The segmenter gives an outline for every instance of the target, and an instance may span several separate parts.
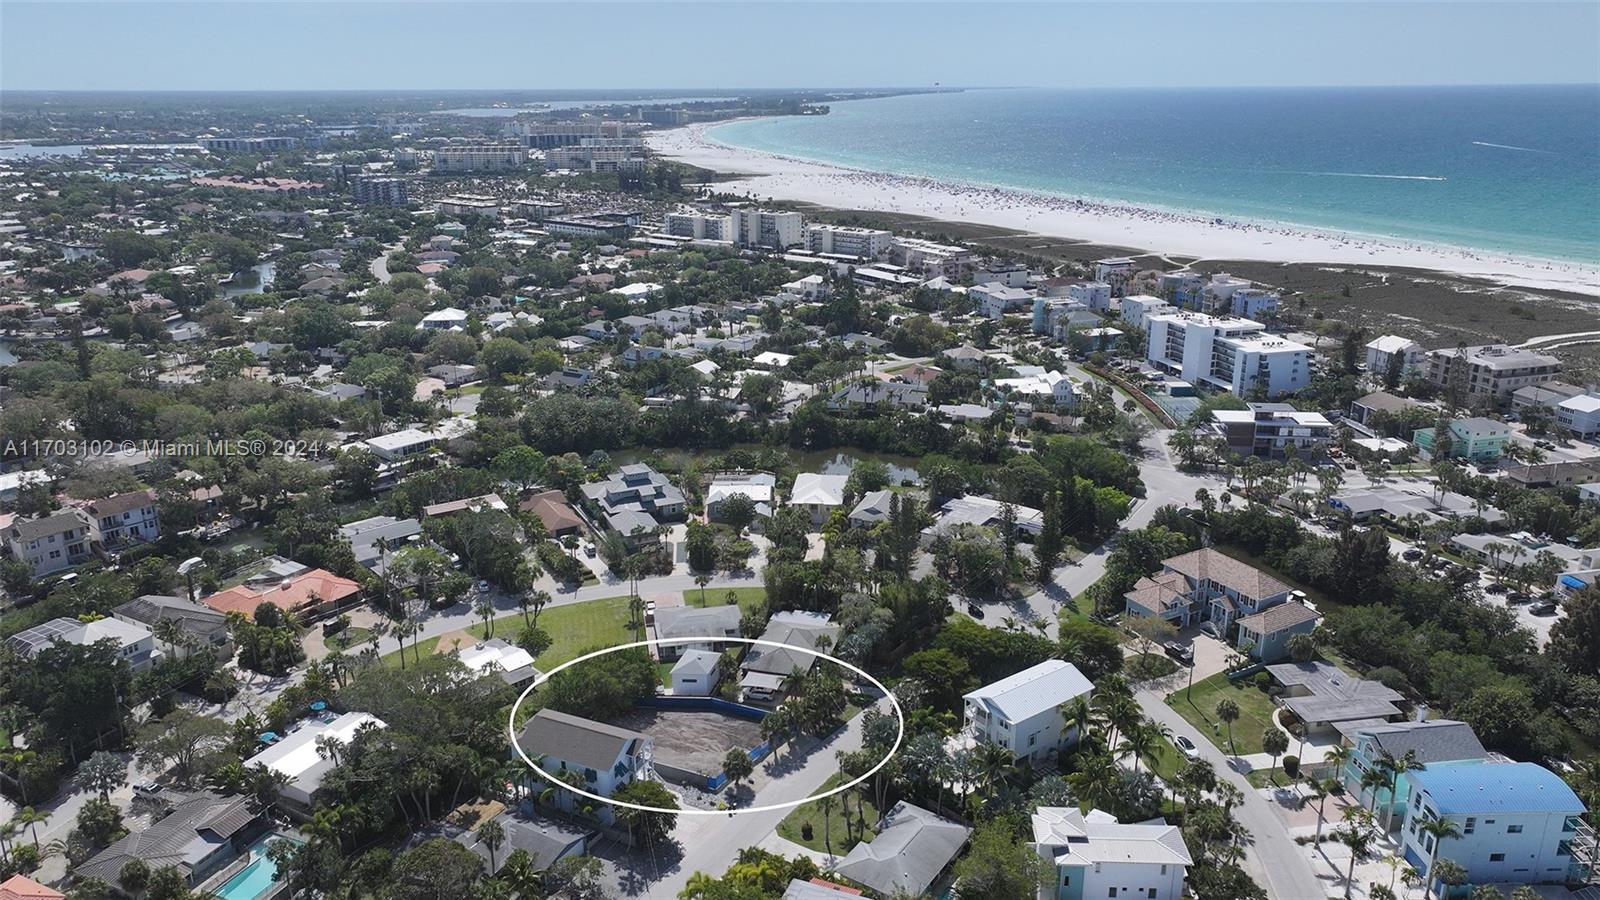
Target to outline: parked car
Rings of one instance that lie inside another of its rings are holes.
[[[1178,735],[1174,737],[1174,744],[1184,755],[1188,759],[1197,759],[1199,755],[1196,745],[1188,738],[1182,735]]]
[[[144,781],[134,785],[133,790],[135,794],[147,797],[155,796],[161,792],[161,786],[153,781]]]
[[[1518,605],[1531,602],[1534,598],[1530,595],[1522,592],[1512,592],[1507,595],[1506,602],[1509,605]]]
[[[980,619],[984,618],[985,614],[981,606],[973,602],[968,602],[966,606],[967,613],[974,619]]]
[[[1420,549],[1412,548],[1403,552],[1402,556],[1405,561],[1413,562],[1422,558],[1424,554]]]
[[[597,554],[597,550],[595,545],[591,542],[583,542],[583,551],[587,557],[594,558]]]
[[[1212,637],[1220,640],[1222,636],[1219,629],[1216,624],[1210,621],[1206,621],[1201,626],[1201,631],[1206,634]]]
[[[1486,592],[1492,594],[1501,594],[1509,592],[1509,585],[1501,582],[1496,582],[1489,585],[1485,589]]]
[[[1176,641],[1169,641],[1164,644],[1166,655],[1186,665],[1192,665],[1194,660],[1193,649]]]
[[[655,621],[656,605],[654,601],[646,601],[644,605],[644,616],[647,623]]]
[[[1553,601],[1547,600],[1542,600],[1531,605],[1529,608],[1530,613],[1540,616],[1548,616],[1555,615],[1557,611],[1557,606]]]
[[[491,590],[491,586],[489,582],[485,580],[481,580],[477,582],[477,589],[480,594],[486,594]]]

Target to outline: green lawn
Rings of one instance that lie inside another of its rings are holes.
[[[750,612],[765,603],[766,591],[764,587],[717,588],[708,586],[704,593],[704,603],[702,603],[702,593],[697,587],[683,592],[685,605],[696,607],[721,605],[725,604],[727,595],[730,591],[735,594],[742,613]]]
[[[877,835],[872,826],[880,816],[870,798],[857,791],[853,791],[849,798],[850,818],[848,827],[843,809],[844,795],[836,795],[830,798],[834,803],[826,826],[833,854],[843,855],[862,838],[862,832],[855,827],[858,820],[857,797],[864,798],[865,839],[869,841]],[[792,810],[778,825],[777,833],[786,839],[818,852],[829,852],[824,837],[824,817],[819,801],[810,801]],[[834,788],[846,780],[839,773],[829,777],[820,788],[819,792]],[[812,837],[808,841],[803,835],[803,827],[808,824],[812,825]]]
[[[1239,706],[1240,716],[1232,725],[1235,756],[1262,752],[1261,735],[1272,725],[1271,718],[1274,708],[1270,698],[1247,681],[1240,685],[1231,684],[1224,673],[1218,673],[1193,685],[1192,696],[1185,690],[1176,691],[1167,697],[1167,703],[1225,752],[1229,752],[1228,729],[1216,716],[1216,706],[1224,698],[1232,699]]]
[[[538,625],[551,635],[552,646],[537,658],[536,663],[540,671],[546,671],[591,649],[628,643],[640,639],[638,632],[630,627],[629,598],[625,595],[548,608],[538,618]],[[521,612],[495,619],[495,636],[513,641],[524,625]],[[417,646],[422,654],[433,653],[438,641],[436,637],[421,640]],[[486,636],[486,629],[481,621],[465,629],[479,639]],[[383,657],[386,664],[399,665],[398,652]]]
[[[1157,742],[1157,753],[1154,761],[1146,760],[1146,764],[1150,766],[1163,780],[1169,780],[1188,765],[1188,759],[1183,754],[1170,740],[1163,738]]]

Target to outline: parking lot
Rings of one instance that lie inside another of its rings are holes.
[[[708,775],[722,772],[722,760],[730,748],[749,749],[762,742],[758,722],[712,712],[636,708],[626,715],[611,721],[613,725],[641,732],[651,737],[655,744],[655,758],[670,765]]]

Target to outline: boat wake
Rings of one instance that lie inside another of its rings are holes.
[[[1298,173],[1303,175],[1320,176],[1346,177],[1403,180],[1430,181],[1442,182],[1448,179],[1442,176],[1407,175],[1372,173],[1361,173],[1318,171]]]
[[[1487,142],[1479,141],[1472,141],[1471,144],[1484,147],[1540,154],[1553,155],[1553,151]]]

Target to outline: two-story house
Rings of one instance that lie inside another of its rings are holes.
[[[1212,548],[1203,548],[1163,561],[1161,573],[1139,579],[1133,590],[1125,595],[1127,614],[1134,617],[1161,616],[1183,627],[1202,621],[1210,622],[1218,635],[1224,635],[1238,618],[1255,614],[1289,600],[1296,591],[1270,575]]]
[[[550,776],[561,779],[566,772],[576,772],[583,790],[606,797],[622,786],[635,780],[653,778],[653,741],[643,734],[550,709],[542,709],[528,721],[519,734],[518,744]],[[575,803],[582,805],[582,799],[568,792],[557,790],[557,804],[570,812]],[[596,814],[607,823],[614,821],[614,810],[609,804],[596,804]]]
[[[655,540],[654,529],[665,522],[682,518],[685,512],[685,499],[680,489],[645,463],[621,466],[617,474],[604,481],[585,484],[581,488],[584,497],[603,518],[607,526],[631,542]]]
[[[1488,754],[1469,724],[1458,721],[1440,719],[1424,721],[1385,722],[1360,726],[1349,734],[1350,756],[1339,776],[1350,796],[1356,798],[1370,798],[1369,806],[1381,814],[1387,811],[1396,827],[1403,824],[1407,808],[1405,792],[1398,790],[1392,798],[1387,788],[1368,789],[1362,786],[1362,777],[1387,757],[1395,760],[1408,759],[1423,766],[1437,766],[1445,763],[1486,759]]]
[[[1403,775],[1407,808],[1401,836],[1404,859],[1428,878],[1436,858],[1452,860],[1464,869],[1469,883],[1558,883],[1585,876],[1573,853],[1580,840],[1593,841],[1592,834],[1580,819],[1586,807],[1562,778],[1535,763],[1480,760],[1452,765],[1435,766]],[[1455,823],[1460,835],[1440,841],[1421,826],[1435,816]]]
[[[1162,823],[1122,824],[1112,815],[1092,808],[1087,814],[1073,807],[1037,807],[1032,816],[1035,851],[1054,868],[1053,887],[1041,889],[1038,897],[1059,900],[1087,900],[1091,898],[1125,898],[1133,900],[1178,900],[1183,896],[1186,873],[1193,860],[1178,826]]]
[[[1005,747],[1019,760],[1039,765],[1065,746],[1077,742],[1076,727],[1068,725],[1061,711],[1062,705],[1092,693],[1093,685],[1073,664],[1053,658],[966,694],[963,698],[964,718],[962,730],[953,740],[959,744],[989,743]]]
[[[96,539],[95,524],[87,512],[77,509],[63,509],[46,516],[14,521],[5,532],[6,545],[12,557],[30,566],[34,578],[40,578],[85,562],[92,556]]]
[[[158,539],[160,534],[159,515],[155,493],[152,489],[118,494],[90,503],[87,510],[94,522],[101,542],[106,549],[113,550]]]
[[[153,632],[141,625],[114,618],[108,618],[87,622],[64,617],[51,620],[18,632],[6,639],[6,645],[21,657],[30,658],[58,643],[68,643],[86,646],[104,641],[115,642],[120,656],[134,673],[146,670],[163,660],[163,652],[157,648]]]

